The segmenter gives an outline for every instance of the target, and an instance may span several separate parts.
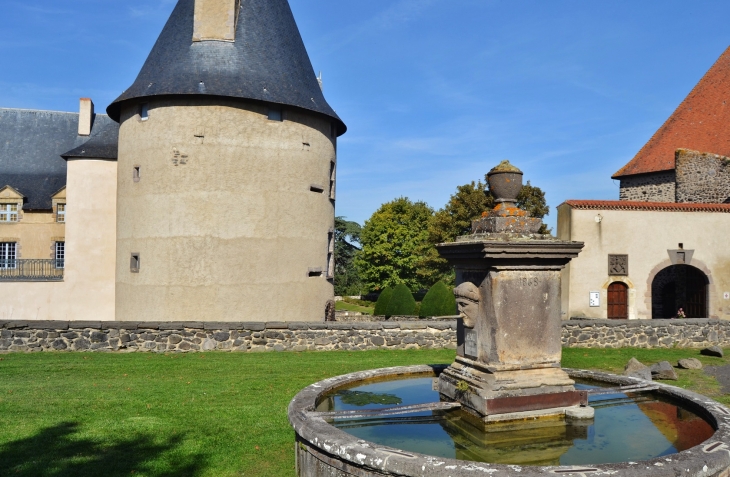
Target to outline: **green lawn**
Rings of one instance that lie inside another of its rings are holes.
[[[366,307],[355,304],[347,303],[343,301],[338,301],[335,305],[336,311],[343,311],[358,312],[364,314],[372,315],[375,307]]]
[[[241,354],[231,353],[183,354],[108,354],[70,353],[0,354],[0,476],[58,477],[63,476],[293,476],[293,432],[288,425],[286,410],[289,401],[302,387],[327,377],[370,368],[423,363],[449,363],[455,352],[446,350]],[[648,364],[664,359],[674,362],[681,357],[700,356],[695,350],[599,350],[565,349],[564,366],[619,371],[631,355]],[[679,385],[717,396],[719,387],[714,379],[696,371],[680,371]],[[728,359],[701,358],[705,364],[727,364]],[[730,404],[726,396],[718,399]]]

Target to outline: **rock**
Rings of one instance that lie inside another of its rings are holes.
[[[374,336],[370,338],[371,343],[375,346],[382,346],[385,344],[385,340],[383,337],[379,336]]]
[[[176,334],[173,334],[168,337],[168,341],[169,343],[174,345],[179,343],[182,341],[182,337],[181,336]]]
[[[228,341],[230,337],[230,333],[228,332],[220,331],[222,332],[217,332],[213,334],[214,339],[219,342],[223,342]]]
[[[724,356],[723,351],[720,347],[716,346],[712,346],[701,350],[700,353],[701,355],[717,357],[722,357]]]
[[[102,343],[106,342],[108,338],[107,334],[102,332],[95,331],[90,334],[90,341],[93,343]]]
[[[688,358],[686,359],[680,359],[678,362],[678,367],[682,369],[702,369],[702,363],[698,359],[694,358]]]
[[[678,378],[676,372],[672,366],[668,361],[662,361],[653,365],[650,367],[652,378],[662,380],[677,380]]]
[[[636,358],[632,357],[627,364],[624,370],[624,375],[626,376],[638,378],[650,381],[652,380],[652,374],[650,368],[639,362]]]
[[[67,349],[67,345],[66,344],[63,340],[59,339],[56,339],[52,344],[53,349],[58,350],[63,350]]]
[[[209,338],[208,338],[203,341],[201,348],[204,351],[208,351],[216,349],[217,345],[216,341],[213,340]]]

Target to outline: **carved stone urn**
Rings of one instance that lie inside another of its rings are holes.
[[[515,204],[518,195],[522,188],[523,172],[511,164],[508,160],[504,160],[499,165],[495,167],[487,173],[487,178],[490,190],[495,197],[497,203],[501,203],[506,202]]]

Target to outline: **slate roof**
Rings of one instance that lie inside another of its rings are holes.
[[[86,142],[79,146],[61,155],[64,159],[75,158],[90,158],[116,160],[118,153],[119,124],[113,121],[105,115],[106,120],[104,125],[94,129]]]
[[[675,170],[675,149],[684,148],[726,156],[730,155],[730,48],[728,48],[708,71],[673,113],[636,155],[632,160],[611,177],[616,178],[638,174]]]
[[[568,200],[563,202],[576,209],[585,210],[626,210],[649,211],[700,212],[713,212],[730,213],[730,204],[687,203],[655,202],[623,201],[587,200]]]
[[[78,136],[78,113],[11,109],[0,108],[0,187],[9,185],[25,196],[26,200],[23,207],[27,210],[52,208],[51,196],[66,185],[66,161],[60,156],[65,152],[75,148],[86,142],[90,137]],[[108,116],[97,114],[94,119],[92,136],[113,123]]]
[[[344,134],[346,126],[325,100],[287,0],[247,0],[241,2],[236,31],[235,42],[213,41],[193,42],[194,0],[179,0],[133,85],[106,109],[112,119],[119,122],[121,104],[127,101],[157,96],[180,95],[206,95],[256,100],[291,106],[319,113],[334,119],[338,126],[338,135]]]

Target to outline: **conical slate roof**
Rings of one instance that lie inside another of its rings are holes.
[[[133,85],[106,109],[112,119],[119,121],[121,104],[127,101],[149,97],[174,95],[217,96],[257,100],[300,108],[322,114],[334,119],[338,126],[338,135],[344,134],[346,126],[325,100],[287,0],[241,0],[234,42],[216,41],[193,42],[195,0],[179,0]]]
[[[730,156],[730,48],[728,48],[666,121],[636,155],[632,160],[611,177],[616,178],[638,174],[675,170],[675,151],[680,148],[684,148],[726,156]]]

